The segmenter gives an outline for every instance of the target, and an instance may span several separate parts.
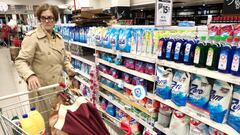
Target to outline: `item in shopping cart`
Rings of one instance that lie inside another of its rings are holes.
[[[182,74],[180,79],[176,83],[176,85],[172,88],[171,99],[176,105],[181,106],[185,106],[186,104],[186,102],[188,98],[189,93],[189,89],[191,74],[187,72],[186,72]]]
[[[36,122],[34,121],[33,120],[29,118],[27,114],[23,114],[25,115],[22,115],[22,119],[20,121],[21,126],[23,130],[27,133],[31,135],[37,135],[38,133],[38,131],[34,123]]]
[[[233,89],[234,91],[231,104],[230,111],[227,122],[228,126],[229,125],[233,128],[238,132],[240,133],[240,87],[239,85],[235,85]]]
[[[220,56],[219,58],[218,69],[219,72],[228,73],[230,72],[231,68],[231,66],[233,58],[233,48],[231,47],[232,39],[233,38],[227,38],[227,41],[225,45],[221,47]]]
[[[144,73],[145,67],[145,66],[144,62],[140,61],[135,61],[135,70],[139,72]]]
[[[157,95],[162,98],[165,99],[170,99],[171,97],[171,87],[173,76],[172,69],[169,68],[165,70],[163,67],[158,66],[157,69],[157,80],[156,95]]]
[[[240,63],[239,65],[240,61],[240,48],[239,47],[234,50],[234,51],[231,67],[231,72],[233,75],[240,76]]]
[[[164,104],[160,103],[159,109],[158,118],[157,122],[161,125],[166,128],[169,127],[170,122],[171,118],[171,117],[173,110],[172,108]]]
[[[209,135],[228,135],[212,127],[209,127],[208,130]]]
[[[36,109],[36,107],[32,107],[31,110],[28,115],[29,115],[29,119],[30,119],[35,122],[35,125],[33,126],[36,126],[38,133],[38,135],[46,135],[45,127],[45,123],[44,119],[40,113],[40,111],[39,113]]]
[[[201,39],[201,40],[196,46],[194,54],[194,60],[193,62],[196,67],[205,67],[206,63],[208,48],[208,46],[206,42],[206,36],[202,36]]]
[[[190,128],[189,135],[208,135],[208,129],[207,125],[193,118],[190,118]]]
[[[189,133],[189,128],[190,130],[189,123],[189,117],[187,115],[175,110],[174,112],[173,110],[173,113],[170,124],[169,129],[170,134],[179,135],[188,135]]]
[[[154,64],[146,63],[145,67],[145,71],[144,71],[146,74],[153,75],[155,74],[155,69]]]
[[[20,120],[18,116],[14,116],[11,120],[12,124],[13,123],[18,127],[20,127]],[[13,134],[16,135],[21,135],[21,131],[22,130],[18,129],[13,128],[12,131],[13,129]]]
[[[175,62],[177,62],[182,63],[183,61],[185,46],[185,42],[187,42],[183,39],[178,39],[176,42],[176,44],[174,50],[174,54],[173,58]]]
[[[109,102],[107,106],[106,111],[107,113],[114,117],[116,116],[116,106],[115,106],[111,103]]]
[[[171,38],[169,40],[168,38],[166,49],[166,54],[165,58],[168,60],[173,60],[174,49],[176,44],[175,40]]]
[[[132,59],[125,58],[124,61],[124,63],[123,63],[125,67],[130,68],[128,69],[133,69],[134,71],[134,62],[136,62]]]
[[[192,80],[190,88],[188,101],[192,104],[201,108],[206,108],[207,106],[207,104],[209,100],[211,88],[211,86],[208,82],[208,81],[205,77],[198,75],[193,74]]]
[[[183,60],[184,64],[191,65],[193,65],[194,55],[196,44],[197,42],[193,40],[190,40],[186,41],[185,45],[184,56]]]
[[[208,106],[208,110],[210,113],[210,118],[214,121],[218,122],[219,123],[225,123],[226,121],[226,117],[228,113],[228,109],[230,106],[230,104],[232,96],[233,86],[229,84],[226,82],[221,81],[217,80],[215,80],[213,87],[213,88],[210,93],[210,100]]]

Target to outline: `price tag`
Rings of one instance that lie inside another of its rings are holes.
[[[169,26],[171,25],[172,17],[172,0],[156,0],[156,10],[154,11],[156,11],[155,15],[156,13],[156,18],[155,25],[158,26]]]
[[[139,85],[138,85],[134,87],[132,91],[132,94],[135,99],[140,100],[141,100],[146,97],[147,93],[147,92],[144,88],[143,86]]]

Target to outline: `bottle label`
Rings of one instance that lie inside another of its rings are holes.
[[[232,66],[231,69],[232,71],[236,71],[237,72],[239,68],[239,57],[236,53],[233,58]]]
[[[166,58],[170,58],[171,54],[172,42],[168,42],[167,45]]]
[[[218,69],[222,70],[226,70],[227,68],[227,55],[223,53],[223,54],[220,55],[219,63],[218,68]]]
[[[185,48],[184,58],[184,62],[188,62],[189,60],[190,53],[191,45],[192,44],[187,44]]]
[[[176,60],[180,59],[179,58],[180,49],[182,44],[179,42],[177,42],[175,47],[174,58]]]
[[[209,48],[208,52],[206,65],[208,66],[212,66],[213,59],[214,53],[214,52],[213,48]]]
[[[199,47],[197,46],[195,50],[194,59],[194,63],[197,64],[199,63],[200,55],[200,51],[201,51]]]
[[[162,53],[163,45],[163,41],[161,40],[159,41],[158,50],[158,56],[161,57],[162,57]]]

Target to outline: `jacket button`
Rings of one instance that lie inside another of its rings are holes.
[[[51,55],[50,51],[49,53],[48,51],[48,55]]]
[[[52,76],[53,80],[55,77],[56,76]]]

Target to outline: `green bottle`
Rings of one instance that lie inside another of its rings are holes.
[[[197,45],[195,49],[194,58],[194,65],[197,67],[205,67],[206,63],[207,54],[208,48],[208,46],[206,42],[206,36],[202,36],[200,41]]]
[[[217,44],[220,42],[221,38],[220,36],[216,36],[216,37],[210,37],[211,41],[213,41],[213,42],[211,42],[209,47],[208,50],[206,64],[207,69],[212,70],[217,70],[219,58],[220,52],[220,46]],[[214,42],[214,38],[215,38],[215,42]]]

